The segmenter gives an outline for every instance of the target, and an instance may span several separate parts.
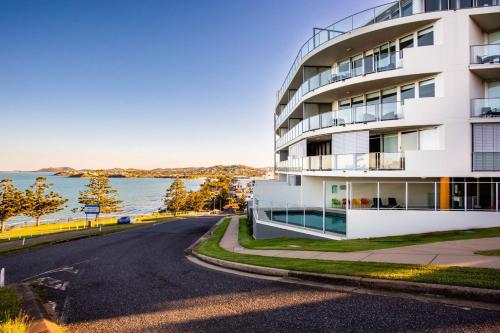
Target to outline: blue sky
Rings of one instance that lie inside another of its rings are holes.
[[[341,18],[385,1],[278,1],[236,0],[231,1],[103,0],[1,0],[0,8],[0,170],[30,170],[48,166],[71,166],[77,168],[100,168],[123,167],[149,168],[241,163],[256,166],[271,166],[273,159],[273,114],[276,91],[280,86],[300,46],[311,35],[313,26],[326,26]]]

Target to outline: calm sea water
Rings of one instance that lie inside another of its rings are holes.
[[[123,209],[119,214],[122,215],[145,214],[157,211],[163,204],[163,200],[166,190],[172,183],[174,179],[162,178],[111,178],[110,181],[113,188],[117,190],[119,199],[123,201],[122,205]],[[47,177],[47,182],[53,184],[52,189],[68,199],[67,206],[64,210],[45,216],[42,220],[50,220],[83,217],[83,213],[73,214],[71,209],[82,206],[78,204],[79,191],[85,190],[89,180],[85,178],[71,178],[54,176],[50,173],[28,172],[0,172],[0,179],[8,178],[12,179],[16,187],[22,190],[27,189],[30,185],[34,183],[37,177],[42,176]],[[191,180],[184,180],[185,185],[187,190],[198,190],[204,179],[195,179]],[[11,223],[29,221],[32,219],[25,217],[18,217],[8,221]]]

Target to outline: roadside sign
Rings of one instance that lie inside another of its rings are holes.
[[[100,212],[100,206],[98,205],[85,205],[84,208],[84,213],[87,215],[98,215]]]

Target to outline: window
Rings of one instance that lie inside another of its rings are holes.
[[[435,97],[435,84],[434,79],[430,79],[432,80],[423,81],[419,82],[419,96],[420,98],[427,97]]]
[[[366,74],[375,72],[374,71],[374,56],[372,51],[370,51],[365,53],[364,62],[364,73]]]
[[[411,0],[402,0],[401,3],[402,16],[409,16],[413,14],[413,5],[412,7],[413,1]]]
[[[424,46],[433,45],[434,41],[433,32],[433,27],[431,27],[426,29],[425,29],[418,32],[417,37],[418,42],[418,46]]]
[[[403,37],[399,41],[399,46],[400,50],[402,50],[406,48],[410,48],[414,46],[413,35],[414,34]]]
[[[338,70],[339,76],[342,78],[340,79],[345,78],[350,76],[350,62],[348,58],[347,60],[340,62],[338,68]]]
[[[498,0],[477,0],[477,7],[489,6],[498,5]]]
[[[401,151],[406,152],[404,151],[418,150],[418,131],[413,131],[409,132],[403,132],[401,136]]]
[[[403,105],[406,99],[411,99],[415,98],[415,84],[408,84],[410,85],[402,86],[401,89],[401,99]]]
[[[473,124],[473,171],[500,171],[500,124]]]
[[[448,8],[448,0],[425,0],[425,12],[430,12],[434,11],[447,10]]]
[[[471,8],[472,6],[472,0],[450,0],[450,9],[456,9],[467,8]]]
[[[339,104],[339,110],[348,109],[350,108],[350,99],[343,99],[345,100],[341,100]]]
[[[437,128],[433,128],[431,129],[420,130],[419,133],[419,149],[422,150],[437,150],[439,146],[438,143]]]
[[[363,74],[363,59],[362,55],[360,55],[353,57],[351,60],[352,76],[358,76]]]

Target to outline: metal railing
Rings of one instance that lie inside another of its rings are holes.
[[[369,170],[373,171],[382,170],[405,170],[405,158],[404,153],[400,152],[394,153],[376,152],[370,153],[339,154],[329,155],[308,156],[301,158],[290,159],[285,161],[281,161],[277,163],[277,170],[286,172],[291,171],[322,171],[345,170]]]
[[[500,98],[479,98],[471,100],[471,117],[500,117]]]
[[[276,117],[275,124],[277,129],[291,113],[298,104],[302,101],[302,97],[308,93],[326,85],[337,82],[346,80],[358,76],[376,73],[385,71],[398,69],[403,67],[403,50],[400,51],[389,53],[383,58],[379,55],[374,59],[372,68],[367,68],[363,65],[360,69],[354,69],[349,66],[349,70],[344,71],[340,73],[333,74],[330,69],[316,75],[303,82],[283,109],[279,116]]]
[[[377,23],[421,13],[425,11],[424,6],[421,11],[416,11],[412,5],[412,1],[395,1],[367,9],[344,18],[324,28],[315,28],[313,31],[313,36],[304,43],[298,52],[285,78],[283,83],[277,93],[278,102],[282,98],[284,93],[288,90],[289,85],[300,68],[302,64],[302,60],[318,47],[348,32]],[[495,6],[499,5],[499,0],[474,0],[471,7]],[[449,10],[446,6],[442,11]],[[454,7],[449,9],[457,10]]]
[[[471,46],[470,59],[470,64],[485,64],[500,63],[500,44],[488,44],[484,45],[475,45]]]
[[[309,131],[337,126],[341,126],[349,124],[364,123],[378,121],[393,120],[400,119],[404,117],[403,103],[399,102],[383,103],[357,106],[349,108],[323,113],[304,119],[296,125],[289,131],[282,136],[276,139],[276,147],[279,148],[300,136],[304,133]]]

